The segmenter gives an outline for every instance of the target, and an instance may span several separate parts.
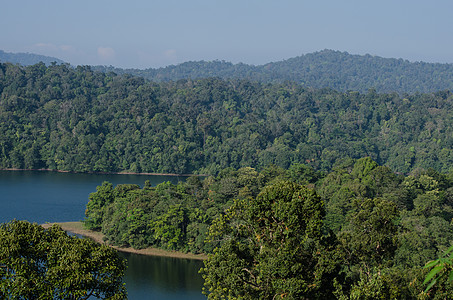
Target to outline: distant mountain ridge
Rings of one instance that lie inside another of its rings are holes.
[[[449,64],[418,62],[412,62],[403,59],[387,58],[369,55],[355,55],[345,52],[330,50],[323,50],[280,61],[256,66],[243,63],[234,64],[226,61],[192,61],[160,68],[136,69],[124,69],[111,66],[91,66],[93,70],[104,72],[113,72],[119,74],[128,74],[141,77],[154,82],[176,81],[183,79],[197,79],[214,77],[224,79],[244,79],[266,83],[281,83],[287,81],[295,82],[311,88],[329,88],[339,91],[352,91],[367,92],[370,88],[383,93],[428,93],[446,90],[453,91],[453,64]],[[0,49],[0,62],[10,62],[14,64],[32,65],[41,61],[48,65],[54,62],[61,64],[65,62],[57,58],[27,53],[6,53]]]
[[[49,65],[54,62],[58,64],[66,63],[64,61],[53,57],[41,55],[30,53],[10,53],[0,50],[0,62],[6,62],[23,65],[25,66],[32,65],[42,62],[47,65]]]
[[[211,77],[216,77],[224,79],[247,79],[253,81],[279,83],[287,81],[291,81],[315,88],[331,88],[342,92],[350,90],[364,92],[373,89],[382,92],[412,93],[417,92],[427,93],[442,90],[453,90],[453,64],[428,63],[424,62],[411,62],[407,60],[381,57],[369,55],[353,55],[346,52],[328,50],[324,50],[288,59],[257,66],[249,65],[242,63],[235,64],[223,61],[193,61],[155,69],[151,68],[142,70],[136,69],[122,69],[111,67],[97,66],[93,69],[106,72],[111,71],[120,74],[129,74],[143,77],[149,80],[158,82],[191,78],[195,79]]]

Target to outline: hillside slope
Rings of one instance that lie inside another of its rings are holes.
[[[447,64],[416,62],[411,62],[402,59],[386,58],[368,55],[352,55],[345,52],[325,50],[259,66],[248,65],[243,63],[235,64],[223,61],[198,61],[188,62],[163,68],[142,70],[136,69],[121,69],[110,67],[97,66],[93,68],[105,72],[112,71],[119,74],[130,74],[143,77],[152,81],[160,82],[164,81],[186,79],[195,79],[211,77],[216,77],[224,79],[245,79],[267,83],[281,83],[288,81],[302,84],[307,87],[322,88],[331,88],[342,92],[350,90],[366,92],[370,89],[375,89],[379,92],[389,92],[408,93],[421,92],[425,93],[443,90],[453,90],[453,64]]]
[[[447,173],[453,164],[453,96],[451,92],[405,95],[378,93],[339,92],[327,89],[308,89],[294,83],[278,84],[266,84],[243,80],[206,79],[156,83],[128,75],[94,72],[88,67],[72,68],[66,65],[46,66],[42,64],[26,67],[0,63],[0,168],[44,168],[71,171],[186,173],[215,174],[225,168],[254,167],[260,169],[272,164],[287,168],[294,163],[307,162],[317,169],[328,170],[345,159],[370,156],[380,164],[387,165],[396,171],[406,173],[418,168],[432,168]]]
[[[14,64],[19,64],[25,66],[36,64],[42,62],[49,65],[54,62],[58,64],[62,64],[66,62],[59,59],[52,57],[41,55],[30,53],[10,53],[0,50],[0,62],[8,62]]]

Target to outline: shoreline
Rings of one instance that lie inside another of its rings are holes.
[[[134,175],[155,176],[153,175],[162,176],[189,177],[193,176],[198,177],[206,177],[210,175],[202,174],[187,174],[165,173],[142,173],[122,171],[120,172],[94,172],[96,171],[90,172],[84,172],[70,171],[51,169],[30,169],[8,168],[0,168],[0,171],[29,171],[52,172],[62,173],[81,174],[88,174],[111,175]]]
[[[100,244],[104,244],[117,250],[123,252],[143,255],[150,256],[158,256],[178,258],[188,259],[203,260],[207,259],[207,255],[203,254],[199,254],[185,253],[178,251],[174,251],[155,248],[136,249],[129,247],[122,247],[110,245],[103,241],[104,235],[100,232],[93,231],[89,230],[83,228],[83,223],[79,221],[80,222],[59,222],[42,224],[43,227],[47,229],[48,228],[55,224],[59,226],[64,230],[68,232],[86,237],[91,239]]]

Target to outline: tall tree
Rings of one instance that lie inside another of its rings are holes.
[[[210,228],[210,237],[212,241],[220,240],[221,244],[205,263],[202,273],[209,291],[208,298],[213,299],[231,298],[236,299],[272,299],[279,295],[291,299],[332,297],[332,274],[337,273],[338,264],[333,261],[332,243],[328,244],[322,235],[324,211],[324,204],[314,191],[291,182],[282,181],[267,187],[254,199],[237,201],[224,216],[217,219]]]
[[[0,299],[86,299],[93,297],[100,299],[126,299],[126,291],[121,279],[125,270],[125,261],[119,257],[116,251],[104,245],[99,245],[88,239],[81,239],[74,236],[70,236],[57,225],[45,230],[42,226],[24,221],[13,221],[0,226]]]

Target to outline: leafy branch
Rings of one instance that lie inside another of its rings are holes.
[[[434,285],[442,279],[448,276],[448,281],[453,281],[453,245],[445,252],[444,257],[439,258],[436,260],[428,262],[425,266],[425,268],[431,268],[431,271],[427,275],[423,283],[428,285],[425,290],[425,292],[429,291]]]

